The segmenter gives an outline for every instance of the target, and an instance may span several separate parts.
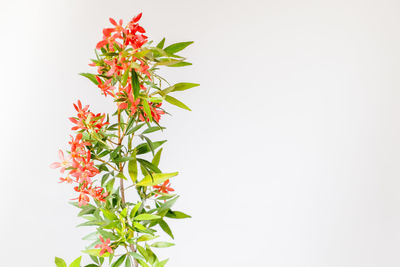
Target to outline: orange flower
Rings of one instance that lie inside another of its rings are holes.
[[[170,192],[175,191],[174,189],[170,187],[170,184],[169,179],[165,181],[164,182],[164,183],[160,185],[156,185],[152,187],[157,190],[157,191],[161,193],[165,193],[168,194]],[[156,195],[157,197],[157,194]]]
[[[101,89],[105,96],[110,95],[114,97],[115,97],[113,90],[116,89],[112,86],[110,84],[112,80],[110,79],[104,82],[97,76],[95,76],[96,79],[98,83],[98,87]]]
[[[71,166],[71,161],[70,163],[71,158],[70,156],[66,159],[62,150],[59,150],[59,156],[60,162],[55,162],[50,165],[51,168],[60,168],[61,166],[60,172],[63,173],[67,167]]]
[[[102,236],[99,236],[99,238],[102,243],[103,244],[98,244],[94,247],[97,248],[101,248],[99,255],[102,256],[107,250],[110,254],[113,253],[113,251],[109,245],[110,243],[110,239],[108,238],[105,242]]]

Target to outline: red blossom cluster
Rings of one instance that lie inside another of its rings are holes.
[[[99,253],[100,257],[101,256],[107,251],[110,253],[113,253],[113,251],[109,245],[111,241],[110,242],[110,238],[109,238],[106,240],[104,240],[104,239],[100,234],[99,238],[101,242],[101,244],[97,244],[95,247],[95,248],[99,248],[101,249]]]
[[[140,74],[142,79],[152,80],[152,76],[149,70],[149,65],[143,60],[132,55],[147,42],[147,36],[144,35],[145,29],[138,24],[139,20],[141,19],[142,13],[136,16],[124,28],[122,19],[117,23],[113,18],[109,19],[114,28],[103,28],[103,39],[96,44],[96,49],[100,49],[108,53],[112,52],[114,56],[110,59],[95,60],[89,65],[97,67],[98,74],[95,78],[98,86],[104,96],[112,96],[117,103],[119,110],[129,110],[132,116],[135,112],[143,110],[139,100],[134,98],[132,87],[131,79],[127,79],[124,85],[120,84],[117,89],[115,86],[116,81],[121,79],[124,74],[128,76],[132,69],[137,73]],[[155,121],[159,122],[161,115],[166,113],[161,108],[161,104],[149,102],[151,112]],[[145,116],[143,112],[139,112],[139,118],[143,121],[148,120]],[[140,83],[140,90],[146,90],[146,87]],[[126,52],[128,48],[133,50],[132,54]]]
[[[97,132],[104,126],[110,123],[104,122],[105,116],[105,115],[99,113],[95,115],[95,114],[89,111],[88,112],[89,106],[90,105],[85,105],[87,106],[83,107],[79,99],[77,103],[78,104],[73,104],[74,107],[78,113],[77,112],[77,117],[73,117],[69,118],[71,122],[72,122],[77,125],[71,128],[73,130],[93,130]]]
[[[108,194],[103,187],[93,186],[92,178],[98,174],[100,170],[95,167],[94,162],[91,158],[91,151],[87,148],[91,146],[90,142],[82,140],[83,136],[82,133],[78,133],[75,137],[71,136],[70,147],[70,153],[67,159],[64,157],[64,153],[60,150],[59,151],[60,162],[51,163],[50,167],[55,168],[60,168],[61,173],[64,173],[66,169],[70,171],[65,178],[61,176],[60,182],[75,183],[79,184],[73,188],[74,190],[79,193],[78,199],[79,206],[86,205],[90,202],[89,196],[90,196],[99,201],[105,202],[105,198]],[[70,118],[71,121],[78,125],[72,128],[73,130],[86,129],[92,129],[96,132],[109,122],[103,123],[104,117],[99,114],[95,115],[88,110],[89,106],[83,107],[79,100],[78,104],[74,106],[78,113],[76,118]]]

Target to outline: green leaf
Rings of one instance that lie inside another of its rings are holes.
[[[154,157],[154,147],[152,141],[147,137],[143,135],[140,136],[143,137],[147,143]]]
[[[140,265],[140,266],[144,267],[148,267],[150,266],[143,261],[138,259],[139,260],[137,260]]]
[[[88,254],[92,256],[100,257],[109,257],[110,255],[110,253],[109,252],[105,252],[102,256],[99,255],[101,249],[86,249],[88,250],[84,250],[81,252]]]
[[[152,244],[151,247],[162,248],[170,247],[175,245],[175,244],[167,242],[156,242]]]
[[[178,83],[174,85],[174,90],[172,91],[182,91],[187,90],[194,87],[200,86],[200,84],[194,83]]]
[[[150,162],[144,159],[137,158],[137,160],[140,164],[141,166],[146,168],[156,173],[161,173],[161,171],[158,167],[154,165]]]
[[[138,77],[138,76],[134,69],[132,69],[131,72],[131,80],[133,92],[134,98],[135,100],[139,96],[140,88]]]
[[[121,211],[120,215],[125,218],[126,218],[128,209],[128,207],[126,207]]]
[[[95,77],[96,75],[89,73],[79,73],[79,75],[80,75],[87,78],[91,81],[96,85],[98,85],[98,82]]]
[[[143,124],[139,124],[132,128],[127,130],[126,135],[129,135],[135,132],[140,129],[144,124],[145,126],[145,123],[141,123]]]
[[[137,155],[144,154],[150,152],[151,150],[147,142],[145,143],[140,144],[136,147],[137,153]],[[152,142],[154,151],[168,140],[161,140],[163,141],[158,141]]]
[[[160,262],[157,262],[154,267],[164,267],[168,261],[170,259],[166,259]]]
[[[149,120],[152,121],[152,119],[151,110],[149,105],[147,101],[148,100],[142,99],[141,103],[142,102],[144,112]]]
[[[191,111],[191,109],[183,103],[177,99],[168,95],[166,97],[165,95],[165,100],[171,104],[172,104],[181,108],[184,109]]]
[[[118,218],[114,213],[107,209],[101,209],[102,213],[103,213],[104,217],[111,221],[116,220],[118,220]]]
[[[146,134],[151,133],[156,131],[165,129],[165,127],[153,126],[154,127],[150,127],[143,131],[142,134]]]
[[[163,148],[159,149],[158,151],[153,158],[152,163],[153,165],[158,167],[159,165],[161,155]]]
[[[179,211],[173,211],[169,210],[166,214],[165,216],[169,218],[178,219],[192,218],[191,217],[191,216]]]
[[[134,150],[131,155],[131,156],[133,159],[129,161],[128,166],[128,171],[132,181],[134,184],[137,180],[138,172],[136,156],[136,150]]]
[[[142,202],[138,202],[132,209],[130,215],[131,218],[133,218],[136,214],[142,204]]]
[[[174,239],[173,233],[172,232],[169,226],[164,220],[160,220],[159,223],[160,226],[162,230],[166,233],[173,239]]]
[[[139,221],[151,220],[160,219],[161,217],[157,215],[142,213],[144,214],[140,214],[135,217],[134,216],[134,220]]]
[[[181,62],[182,62],[182,60],[178,60],[169,58],[164,58],[166,59],[160,59],[159,62],[157,62],[154,66],[164,65],[166,66],[175,65]]]
[[[168,211],[175,203],[179,197],[178,195],[177,197],[176,197],[172,199],[167,201],[161,205],[158,209],[158,214],[160,214],[160,216],[164,216]]]
[[[171,92],[178,91],[182,91],[187,90],[191,88],[199,86],[201,84],[191,83],[178,83],[174,85],[166,88],[158,92],[158,94],[164,96],[170,93]]]
[[[154,236],[145,234],[141,236],[137,239],[137,242],[140,242],[152,240],[160,236]]]
[[[118,163],[128,161],[134,159],[131,157],[119,157],[114,159],[113,158],[113,162]]]
[[[127,255],[126,254],[122,255],[122,256],[118,258],[118,260],[114,262],[111,266],[112,267],[119,267],[124,261]]]
[[[188,42],[181,42],[170,45],[163,50],[169,54],[175,54],[175,53],[180,51],[184,49],[188,46],[194,42],[192,41]]]
[[[157,45],[156,47],[162,49],[164,47],[165,39],[164,37]]]
[[[126,180],[127,180],[127,179],[123,173],[121,172],[119,173],[118,173],[116,177]]]
[[[140,260],[145,260],[145,258],[141,255],[135,252],[130,252],[129,254],[134,258]]]
[[[138,183],[137,182],[136,186],[150,186],[157,185],[162,183],[170,178],[178,175],[178,172],[174,172],[172,173],[154,173],[153,176],[147,175]]]
[[[126,258],[125,267],[132,267],[132,263],[131,262],[130,257],[128,257]]]
[[[81,259],[83,257],[79,257],[73,261],[69,266],[70,267],[80,267]]]
[[[181,61],[183,62],[179,62],[175,64],[169,65],[166,66],[170,67],[181,67],[188,66],[192,65],[192,63]]]
[[[126,86],[129,75],[129,69],[127,69],[122,77],[121,85],[124,87]]]
[[[64,260],[60,258],[56,257],[55,258],[55,263],[57,267],[67,267],[67,266]]]

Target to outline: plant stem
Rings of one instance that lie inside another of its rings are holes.
[[[124,132],[122,136],[121,137],[121,132],[120,121],[121,123],[120,114],[121,116],[119,108],[118,111],[118,146],[122,144],[122,141],[125,135],[126,131],[126,129]],[[124,207],[126,202],[125,198],[125,194],[124,183],[122,178],[120,178],[120,189],[122,206]],[[130,244],[129,246],[132,251],[132,252],[136,252],[136,248],[135,248],[134,244]],[[124,167],[122,163],[119,163],[119,170],[122,174],[123,170],[123,166]],[[134,263],[134,267],[138,267],[138,263],[136,259],[134,258],[133,257]]]

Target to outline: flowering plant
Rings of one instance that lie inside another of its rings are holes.
[[[199,85],[194,83],[179,83],[172,85],[156,73],[160,66],[179,67],[190,65],[183,57],[176,54],[194,42],[183,42],[172,44],[164,48],[165,38],[155,45],[144,35],[145,31],[138,23],[141,17],[141,13],[124,26],[122,20],[116,21],[110,17],[112,27],[103,29],[103,38],[96,46],[96,57],[89,65],[97,68],[97,74],[81,73],[98,87],[106,97],[111,97],[116,104],[116,110],[113,114],[95,113],[90,110],[88,105],[83,105],[79,100],[73,105],[77,114],[70,119],[74,133],[69,142],[70,147],[66,153],[59,151],[60,161],[50,165],[54,168],[59,168],[62,175],[59,182],[71,184],[77,195],[72,204],[81,210],[78,215],[86,221],[79,225],[95,227],[94,231],[83,239],[95,241],[82,251],[89,255],[93,262],[84,267],[104,266],[107,262],[113,267],[122,266],[148,266],[163,267],[169,259],[162,260],[157,257],[154,249],[172,246],[170,242],[156,241],[161,230],[174,239],[173,234],[168,224],[168,219],[183,219],[191,216],[171,208],[179,197],[174,192],[170,181],[178,172],[161,172],[159,165],[163,145],[166,141],[153,141],[148,137],[151,133],[165,129],[160,124],[160,119],[166,112],[162,105],[164,101],[184,109],[190,110],[185,104],[170,95],[174,92],[183,91]],[[67,267],[63,259],[56,257],[55,262],[58,267]],[[68,266],[72,267],[81,267],[81,256]],[[131,191],[136,193],[133,199]]]

